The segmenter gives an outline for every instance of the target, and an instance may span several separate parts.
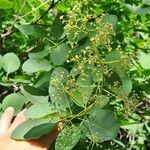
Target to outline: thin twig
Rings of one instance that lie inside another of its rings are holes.
[[[17,15],[14,20],[12,24],[9,28],[6,33],[2,34],[1,35],[2,40],[3,38],[11,34],[12,33],[12,29],[19,18],[19,16],[23,9],[27,1],[28,0],[24,0],[24,2]]]
[[[19,16],[21,13],[27,1],[28,0],[24,0],[24,2],[17,15],[14,21],[13,22],[13,23],[10,28],[14,28],[13,27],[19,18]]]
[[[53,0],[51,4],[47,10],[34,22],[35,24],[45,16],[53,7],[56,7],[54,6],[62,0],[58,0],[55,4],[54,0]]]
[[[31,11],[19,17],[19,18],[23,18],[34,12],[49,2],[50,1],[45,1],[45,2],[38,6],[39,7],[33,8],[35,9]]]
[[[54,3],[54,0],[53,0],[51,4],[45,12],[34,22],[35,24],[45,16],[55,5],[57,3]]]

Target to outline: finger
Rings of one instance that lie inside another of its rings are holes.
[[[11,126],[9,129],[9,132],[12,132],[18,125],[27,120],[27,118],[24,114],[24,112],[27,110],[25,109],[23,110],[19,113],[18,113]]]
[[[11,124],[12,118],[13,120],[14,109],[12,107],[8,107],[10,108],[7,108],[4,112],[1,117],[0,124],[0,135],[1,135],[5,134],[8,130]]]

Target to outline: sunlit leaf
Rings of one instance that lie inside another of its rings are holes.
[[[149,53],[147,54],[143,52],[140,52],[139,55],[139,62],[141,66],[145,69],[150,69],[150,54]]]
[[[22,67],[23,71],[29,73],[33,73],[38,72],[47,71],[51,70],[51,65],[50,64],[46,59],[42,58],[43,59],[29,59],[25,61]]]
[[[14,93],[12,94],[11,94],[5,97],[2,103],[2,109],[5,110],[9,107],[13,107],[15,111],[14,114],[15,115],[21,111],[23,106],[26,102],[26,100],[24,96]]]
[[[127,8],[132,12],[139,15],[142,14],[146,14],[150,11],[150,7],[144,7],[132,5],[128,4],[124,4],[125,7]]]
[[[50,53],[50,48],[49,50],[48,48],[44,50],[39,52],[31,52],[29,53],[29,57],[35,59],[33,58],[37,59],[40,59],[46,56]]]
[[[11,136],[11,138],[19,140],[24,140],[37,139],[41,137],[41,136],[50,132],[54,129],[57,124],[57,122],[53,121],[48,120],[50,119],[38,119],[30,120],[30,119],[22,123],[18,126],[17,127],[12,133]]]
[[[29,118],[35,119],[38,118],[45,117],[46,115],[53,114],[57,112],[58,112],[54,106],[52,104],[48,103],[39,103],[41,102],[37,103],[33,105],[29,108],[28,109],[25,113],[25,115]]]
[[[36,25],[30,25],[32,24],[22,25],[24,24],[20,25],[17,26],[21,33],[25,35],[26,36],[31,35],[29,34],[42,35],[44,36],[46,33],[46,31],[42,28]]]
[[[143,0],[143,3],[147,5],[150,5],[150,1],[148,0]]]
[[[13,4],[13,3],[7,0],[0,0],[0,9],[7,9],[12,8]]]
[[[8,74],[14,72],[19,69],[20,65],[20,61],[17,55],[13,53],[6,53],[3,57],[3,68],[7,73]]]

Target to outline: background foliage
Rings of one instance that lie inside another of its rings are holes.
[[[150,126],[150,115],[150,99],[150,55],[149,51],[150,45],[150,40],[149,33],[150,25],[149,20],[150,4],[149,0],[140,0],[136,1],[128,0],[112,0],[111,2],[106,0],[80,0],[63,0],[2,0],[0,2],[0,35],[0,95],[1,101],[0,108],[2,113],[7,107],[12,106],[15,108],[15,115],[25,107],[31,105],[25,115],[31,119],[16,128],[12,134],[12,138],[19,139],[36,139],[47,133],[55,127],[59,122],[63,122],[65,127],[56,140],[52,147],[57,150],[62,150],[80,149],[103,149],[126,149],[145,150],[150,148]]]

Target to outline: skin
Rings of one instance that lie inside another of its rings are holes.
[[[48,150],[48,149],[52,143],[56,138],[58,134],[60,129],[57,127],[50,133],[44,136],[37,140],[22,141],[18,141],[10,138],[10,136],[13,130],[21,123],[27,120],[27,119],[23,114],[25,110],[24,110],[18,114],[14,120],[13,119],[14,109],[11,107],[10,107],[6,109],[2,115],[0,121],[0,149],[3,150],[13,150],[11,149],[18,150]]]

